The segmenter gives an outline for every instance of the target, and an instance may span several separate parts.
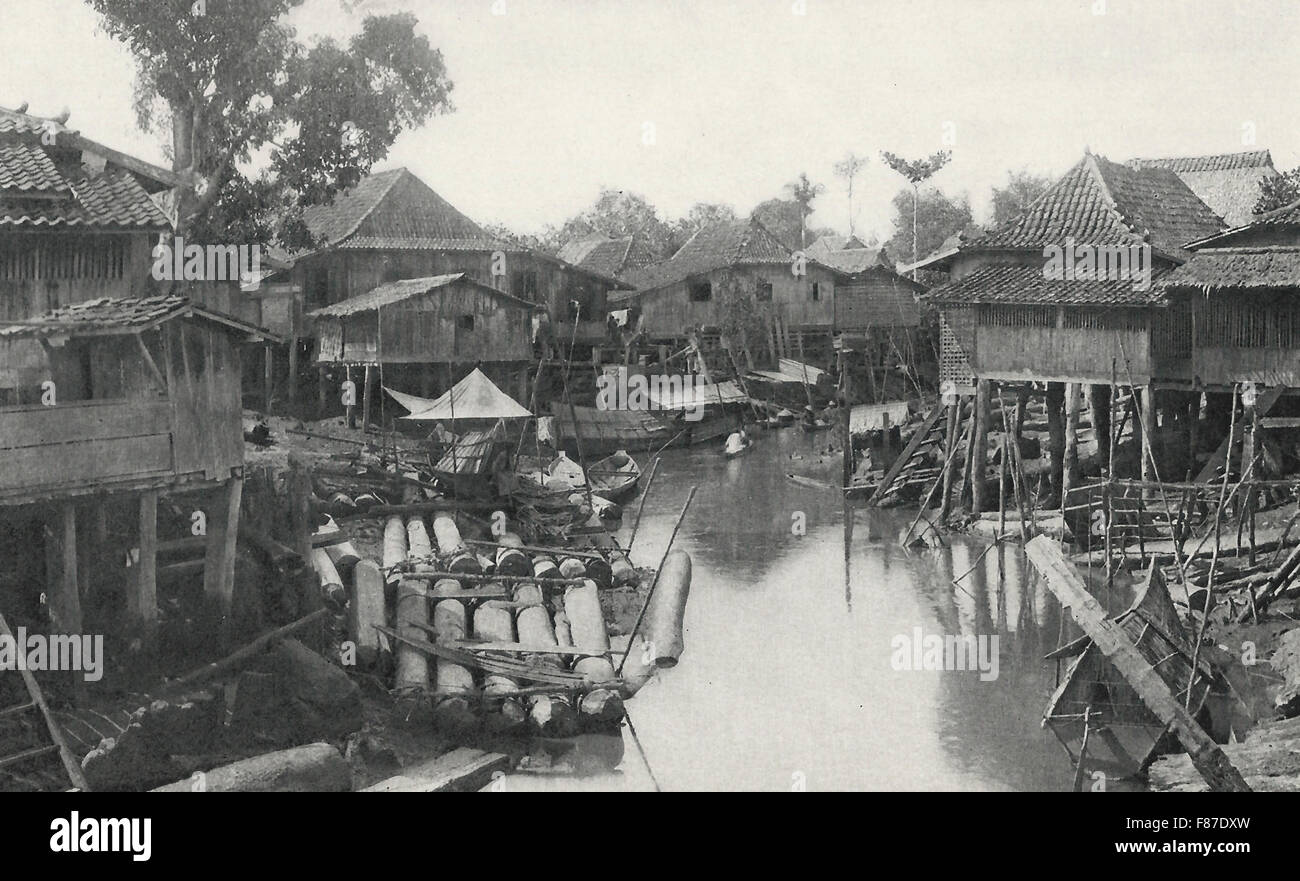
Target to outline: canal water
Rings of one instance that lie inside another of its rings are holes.
[[[846,539],[844,506],[836,491],[797,485],[785,472],[810,460],[826,437],[786,429],[765,433],[747,456],[728,461],[710,447],[665,452],[646,506],[633,554],[641,565],[657,564],[691,485],[700,488],[674,545],[692,555],[694,574],[686,618],[686,649],[677,668],[661,672],[627,705],[653,778],[625,727],[625,755],[615,770],[585,776],[516,774],[504,781],[510,789],[613,790],[689,790],[1067,790],[1073,768],[1052,733],[1040,727],[1041,712],[1056,680],[1056,666],[1041,657],[1057,645],[1061,612],[1016,547],[995,548],[979,560],[986,543],[955,536],[947,548],[903,550],[898,543],[915,510],[854,511],[851,537]],[[976,670],[904,669],[918,657],[903,644],[934,634],[996,637],[996,678]],[[973,569],[955,588],[951,579]]]

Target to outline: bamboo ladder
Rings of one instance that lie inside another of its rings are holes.
[[[0,719],[14,717],[35,710],[39,711],[50,740],[48,744],[31,747],[9,755],[0,756],[0,769],[15,765],[57,752],[72,787],[84,791],[90,790],[78,761],[69,748],[57,721],[53,717],[42,692],[32,673],[24,667],[20,671],[29,699],[22,703],[6,708],[0,708]],[[12,642],[14,638],[4,617],[0,614],[0,636],[8,637]]]

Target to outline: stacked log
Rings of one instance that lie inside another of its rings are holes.
[[[396,653],[397,664],[394,683],[403,716],[409,719],[423,719],[428,706],[427,696],[430,689],[429,663],[427,656],[407,643],[399,643]],[[426,640],[429,623],[429,607],[427,582],[411,579],[403,579],[398,583],[395,616],[397,632],[404,638],[419,641]],[[406,524],[407,546],[407,560],[417,570],[429,568],[424,561],[432,557],[432,547],[423,520],[417,515],[410,518]]]
[[[593,652],[592,656],[580,657],[574,665],[574,672],[582,674],[588,683],[613,683],[617,679],[613,666],[605,654],[609,652],[609,641],[596,583],[587,578],[582,585],[565,588],[564,597],[564,614],[567,619],[573,645],[579,649]],[[622,699],[612,685],[607,688],[596,688],[586,693],[580,701],[579,711],[585,724],[591,727],[606,727],[621,721],[624,715]]]
[[[445,515],[439,515],[433,519],[434,534],[438,547],[439,556],[443,563],[445,571],[481,574],[483,569],[476,555],[468,549],[463,540],[454,519]]]
[[[495,561],[497,573],[502,575],[519,576],[532,574],[532,565],[526,554],[518,548],[522,545],[522,541],[516,533],[506,532],[500,538]]]
[[[371,560],[360,560],[353,569],[353,590],[348,609],[348,634],[357,651],[356,663],[363,669],[368,669],[385,666],[385,660],[390,651],[387,640],[374,626],[387,624],[387,615],[384,576],[378,565]]]
[[[488,673],[484,676],[483,699],[485,726],[490,733],[503,734],[515,732],[526,723],[528,716],[520,697],[518,680],[499,674]],[[495,642],[515,642],[514,618],[510,606],[500,601],[486,601],[478,606],[473,615],[473,631],[476,639]],[[509,657],[514,657],[509,653],[497,653]],[[487,587],[501,587],[493,584]]]
[[[477,719],[471,701],[475,693],[474,676],[467,667],[439,656],[434,662],[435,674],[434,721],[439,728],[455,736],[465,736],[477,727]],[[464,604],[460,600],[446,599],[437,602],[433,611],[433,629],[438,642],[444,644],[464,641],[467,637],[467,614]],[[446,578],[435,583],[434,592],[460,589],[459,583]]]
[[[341,609],[346,602],[346,592],[341,578],[332,560],[325,550],[321,548],[312,549],[310,561],[320,582],[321,594],[326,601],[336,608]]]
[[[393,515],[386,518],[383,537],[383,546],[381,567],[386,576],[387,583],[390,587],[396,585],[401,576],[395,569],[408,559],[407,542],[407,529],[400,515]]]
[[[552,620],[546,609],[540,586],[525,582],[517,585],[513,595],[517,608],[515,623],[520,642],[529,646],[553,647],[558,645]],[[578,733],[577,717],[571,699],[559,692],[550,694],[532,694],[527,697],[528,725],[536,734],[546,737],[567,737]],[[563,666],[557,655],[539,653],[534,656],[534,663],[540,669],[562,670]]]

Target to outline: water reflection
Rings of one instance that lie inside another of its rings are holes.
[[[676,542],[694,560],[694,577],[686,621],[686,651],[678,668],[663,672],[628,705],[655,776],[664,790],[916,790],[1063,790],[1070,786],[1072,770],[1056,740],[1040,727],[1041,711],[1055,682],[1055,669],[1040,658],[1056,644],[1061,617],[1017,547],[998,546],[979,557],[987,542],[956,538],[945,548],[904,550],[896,542],[915,516],[907,510],[847,513],[836,492],[796,485],[784,476],[791,455],[811,455],[817,439],[789,430],[766,434],[749,456],[729,461],[709,451],[685,450],[665,454],[637,536],[637,561],[658,561],[691,484],[700,488]],[[926,634],[998,636],[998,678],[982,682],[978,671],[894,670],[890,641],[918,627]],[[578,775],[512,775],[509,788],[582,790],[651,789],[651,779],[626,733],[625,754],[616,771]],[[806,535],[792,527],[806,522]]]

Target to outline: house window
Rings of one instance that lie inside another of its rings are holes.
[[[820,301],[820,284],[814,281],[811,285],[811,299],[814,301]]]
[[[757,301],[764,302],[770,302],[773,298],[773,286],[771,282],[767,281],[760,281],[757,286],[756,297]]]
[[[474,316],[471,313],[466,315],[462,315],[457,318],[456,325],[457,330],[466,331],[473,331],[475,326]]]
[[[691,302],[706,302],[711,299],[712,287],[710,282],[701,282],[690,285],[689,295]]]

